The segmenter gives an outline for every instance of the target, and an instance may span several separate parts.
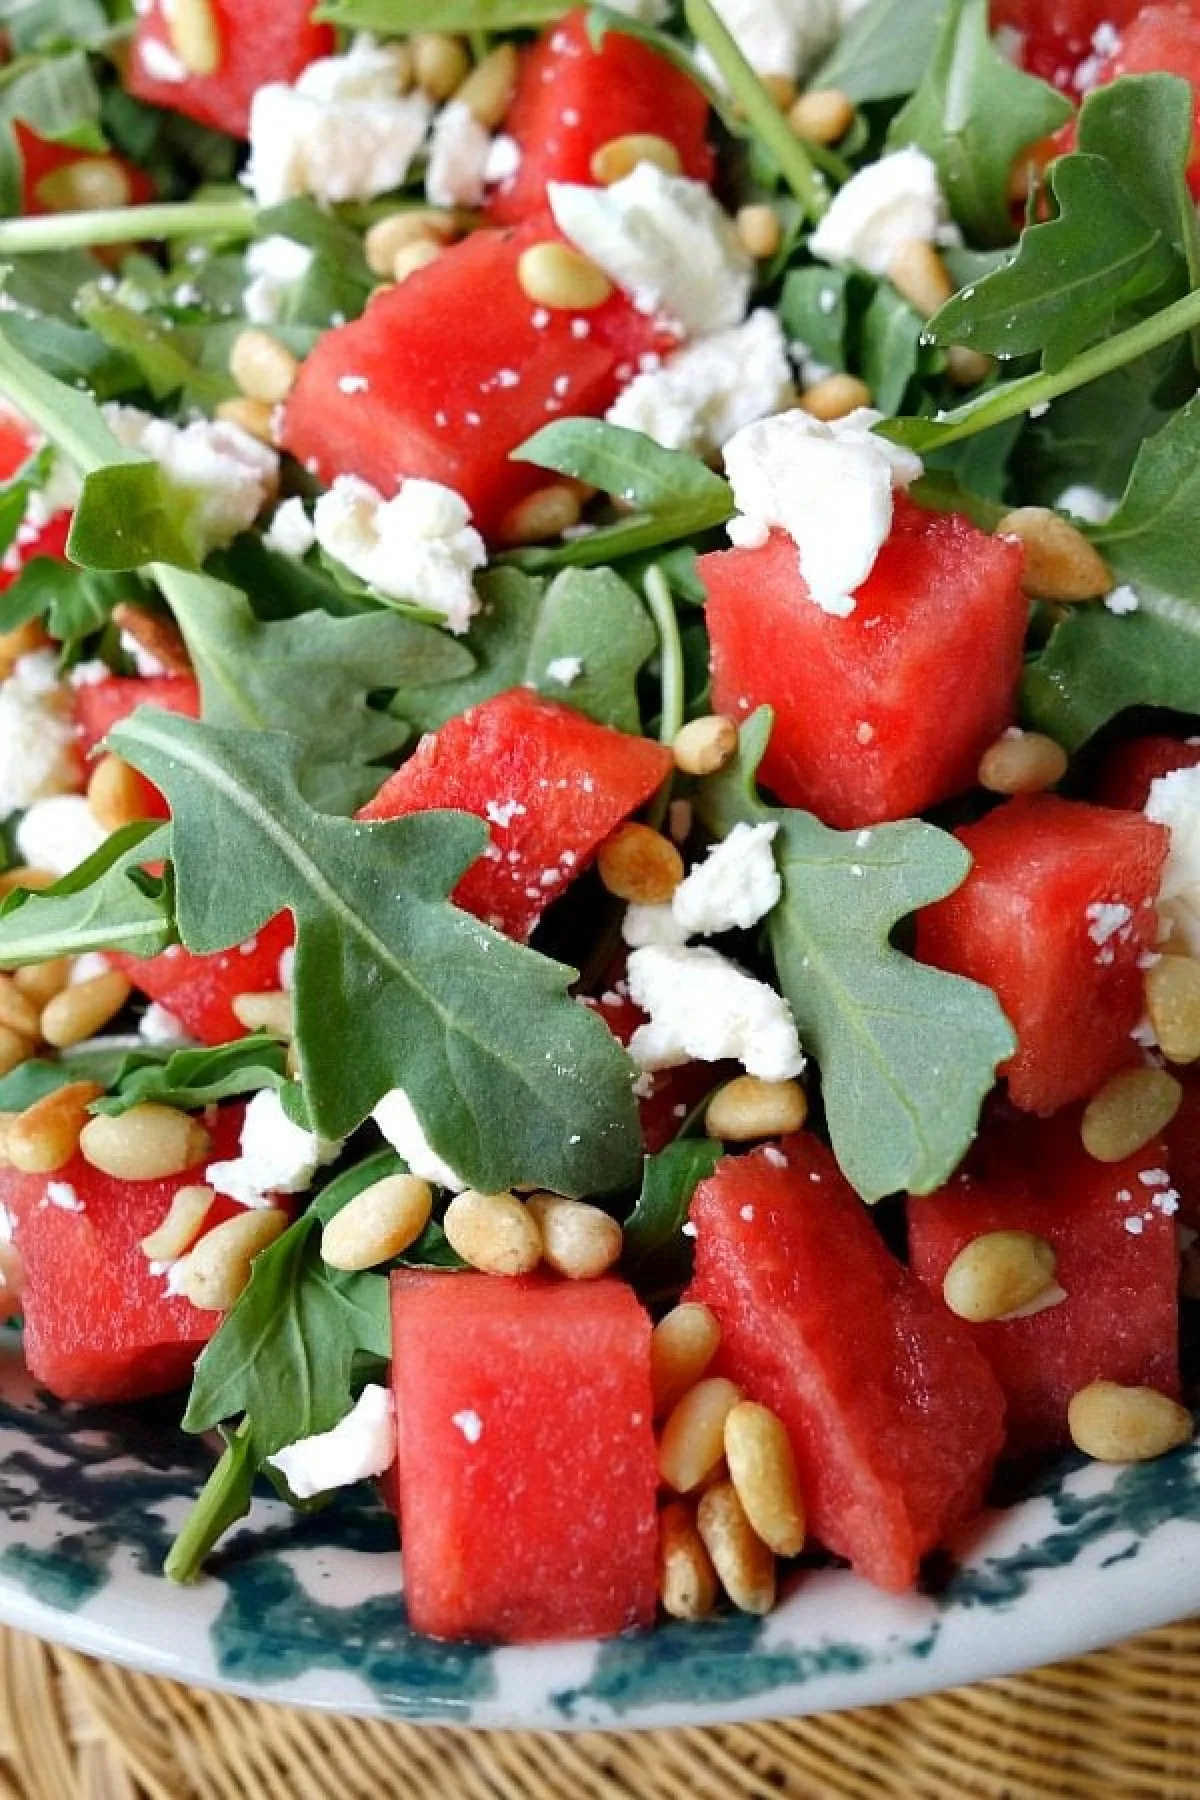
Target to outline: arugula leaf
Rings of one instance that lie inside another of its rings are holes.
[[[850,288],[863,280],[851,270],[815,266],[790,271],[785,279],[780,300],[780,321],[789,340],[801,344],[816,362],[835,369],[844,369],[847,365],[846,345],[850,328]]]
[[[445,896],[487,843],[487,826],[468,815],[437,812],[372,824],[317,815],[300,794],[301,745],[283,734],[229,732],[144,708],[110,734],[112,747],[164,789],[172,808],[179,932],[188,948],[205,953],[241,942],[286,908],[296,919],[295,1009],[306,1100],[315,1130],[328,1137],[346,1137],[393,1086],[406,1088],[433,1149],[484,1192],[528,1181],[570,1195],[616,1189],[629,1179],[639,1138],[628,1061],[603,1024],[567,997],[571,971],[500,936],[450,904]]]
[[[1090,535],[1118,575],[1181,600],[1200,600],[1200,538],[1197,509],[1200,504],[1200,397],[1196,397],[1171,417],[1158,433],[1144,442],[1138,454],[1123,499],[1110,521]]]
[[[1019,70],[994,46],[989,29],[988,0],[950,0],[934,54],[912,98],[893,121],[886,140],[891,150],[914,143],[934,160],[953,216],[973,241],[1004,243],[1013,237],[1008,191],[1013,166],[1020,152],[1049,134],[1072,117],[1072,105],[1047,84]]]
[[[804,812],[769,808],[755,794],[754,779],[771,731],[771,711],[762,708],[743,726],[740,756],[721,776],[703,786],[697,804],[706,824],[723,836],[738,821],[778,821],[777,856],[784,884],[783,898],[770,917],[769,936],[781,986],[821,1070],[823,1096],[833,1149],[846,1176],[868,1202],[899,1191],[926,1193],[940,1186],[957,1166],[975,1134],[981,1103],[994,1084],[996,1067],[1015,1051],[1015,1037],[993,994],[984,987],[915,962],[892,946],[889,937],[900,920],[955,891],[967,875],[971,859],[956,839],[921,821],[882,825],[867,834],[835,832]]]
[[[680,1235],[696,1187],[711,1176],[723,1154],[722,1144],[706,1138],[679,1139],[661,1152],[644,1159],[641,1193],[624,1226],[624,1261],[635,1265],[668,1245]]]
[[[212,411],[219,402],[238,392],[227,371],[204,371],[182,354],[175,334],[129,306],[94,287],[82,289],[77,298],[78,314],[106,345],[127,355],[136,366],[152,396],[161,401],[172,395],[181,395],[187,403]]]
[[[22,313],[9,313],[4,316],[3,330],[11,345],[38,365],[45,374],[69,387],[82,388],[104,400],[126,393],[139,384],[138,367],[124,354],[109,347],[90,330],[52,316],[26,316]],[[7,229],[0,220],[0,233]]]
[[[1055,738],[1070,753],[1075,753],[1112,719],[1133,707],[1157,707],[1193,715],[1200,713],[1200,606],[1141,588],[1137,612],[1118,617],[1099,604],[1075,608],[1055,628],[1042,655],[1027,670],[1023,690],[1024,713],[1032,726]]]
[[[226,1447],[164,1561],[163,1573],[170,1580],[184,1585],[198,1578],[208,1553],[233,1525],[250,1512],[256,1471],[251,1442],[243,1427],[233,1431],[221,1426],[221,1434]]]
[[[433,731],[468,708],[524,682],[545,585],[513,568],[493,568],[480,577],[476,584],[483,608],[472,624],[467,643],[475,664],[469,673],[452,680],[417,684],[401,682],[389,709],[419,732]]]
[[[544,597],[527,660],[525,678],[549,698],[558,699],[599,722],[636,735],[642,728],[637,696],[637,673],[657,648],[658,638],[640,598],[614,571],[601,569],[564,571],[551,584]],[[553,679],[552,665],[563,658],[578,658],[583,666],[579,676],[568,684]]]
[[[827,59],[810,78],[811,87],[840,90],[857,103],[903,97],[916,89],[934,57],[949,0],[874,0],[850,22]]]
[[[14,1113],[22,1111],[47,1095],[78,1081],[93,1081],[106,1086],[113,1081],[128,1058],[128,1050],[118,1043],[114,1049],[73,1049],[55,1061],[35,1058],[23,1063],[0,1080],[0,1111]]]
[[[540,25],[555,20],[570,10],[569,0],[322,0],[313,15],[316,20],[327,20],[342,27],[399,35],[425,31],[450,32],[504,32],[523,27]]]
[[[87,53],[80,48],[52,58],[33,57],[11,64],[0,79],[0,116],[7,121],[19,120],[42,137],[82,149],[103,151],[107,146],[100,124],[100,95]]]
[[[269,1087],[279,1088],[286,1079],[287,1048],[265,1035],[257,1033],[227,1045],[176,1050],[165,1059],[150,1053],[133,1052],[126,1056],[114,1079],[115,1092],[94,1104],[92,1111],[116,1116],[143,1102],[153,1101],[185,1110],[198,1110],[216,1102]]]
[[[24,565],[10,587],[0,595],[0,632],[6,632],[31,619],[42,618],[50,634],[69,651],[106,626],[116,605],[130,598],[129,579],[79,568],[53,558],[37,556]]]
[[[898,411],[910,383],[917,374],[921,363],[924,321],[888,283],[881,283],[876,289],[863,320],[861,365],[863,378],[872,391],[872,404],[885,414]]]
[[[90,950],[113,949],[144,957],[156,955],[177,940],[173,922],[171,875],[151,876],[142,867],[170,855],[170,830],[153,822],[139,822],[119,829],[79,867],[44,891],[16,890],[0,905],[0,968],[11,968]],[[140,709],[148,717],[155,709]]]
[[[81,497],[74,514],[67,546],[68,558],[84,567],[105,572],[133,571],[158,562],[190,567],[200,560],[200,544],[192,527],[193,502],[172,485],[155,462],[146,459],[117,462],[92,470],[84,479]]]
[[[1173,74],[1129,76],[1093,91],[1086,99],[1078,123],[1078,150],[1106,158],[1120,187],[1135,205],[1140,215],[1169,241],[1183,248],[1181,190],[1186,192],[1185,171],[1192,155],[1193,97],[1190,83]]]
[[[105,8],[96,0],[23,0],[23,3],[0,6],[13,52],[19,56],[30,54],[49,54],[66,47],[99,47],[113,31]]]

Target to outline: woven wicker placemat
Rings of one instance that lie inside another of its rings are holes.
[[[0,1800],[342,1800],[680,1800],[966,1800],[1200,1800],[1200,1619],[1055,1668],[890,1707],[786,1723],[642,1734],[475,1733],[350,1720],[250,1703],[119,1670],[8,1632],[0,1633]]]

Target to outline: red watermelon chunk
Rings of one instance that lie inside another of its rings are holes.
[[[651,797],[670,771],[671,753],[660,745],[601,725],[566,707],[520,687],[488,699],[422,739],[415,753],[358,814],[361,819],[392,819],[439,808],[466,811],[490,822],[492,844],[455,887],[454,902],[515,939],[528,940],[546,908],[586,869],[604,838]]]
[[[726,1157],[693,1198],[690,1217],[696,1228],[695,1277],[686,1297],[712,1307],[724,1333],[715,1368],[781,1417],[792,1439],[811,1528],[821,1542],[873,1583],[896,1593],[914,1585],[921,1558],[977,1513],[1003,1439],[1003,1398],[993,1375],[961,1323],[932,1300],[912,1274],[889,1253],[865,1209],[820,1141],[805,1133],[741,1158]]]
[[[312,0],[209,0],[220,38],[220,65],[212,75],[190,74],[173,49],[168,22],[170,0],[150,0],[138,18],[128,81],[130,91],[138,97],[244,140],[248,136],[251,101],[257,89],[272,82],[292,83],[312,61],[335,52],[336,40],[333,27],[312,22]]]
[[[921,960],[992,987],[1016,1031],[1020,1047],[1006,1069],[1011,1100],[1021,1110],[1045,1115],[1091,1094],[1136,1055],[1131,1035],[1142,1011],[1142,956],[1152,950],[1159,930],[1155,903],[1170,838],[1166,830],[1137,815],[1050,796],[1015,798],[957,834],[975,861],[967,881],[949,898],[919,913],[916,951]]]
[[[984,534],[960,516],[927,513],[897,494],[893,530],[848,619],[830,616],[811,600],[791,538],[777,530],[762,548],[722,551],[700,558],[711,642],[715,709],[739,719],[765,703],[775,709],[774,727],[761,779],[784,803],[809,809],[831,826],[848,829],[913,815],[974,785],[980,754],[1014,719],[1028,609],[1020,587],[1022,552],[1014,542]]]
[[[413,1628],[440,1637],[515,1643],[609,1635],[653,1622],[656,1604],[656,1448],[651,1426],[650,1321],[631,1289],[613,1278],[574,1284],[471,1274],[393,1275],[393,1374],[406,1604]]]
[[[1147,5],[1132,13],[1118,39],[1114,30],[1093,38],[1093,47],[1104,54],[1090,57],[1085,66],[1088,91],[1107,85],[1123,76],[1164,72],[1180,76],[1194,87],[1196,125],[1200,129],[1200,8],[1191,0],[1183,4]],[[1052,141],[1054,152],[1060,154],[1076,148],[1077,123],[1070,121]],[[1200,197],[1200,154],[1193,153],[1187,177],[1194,196]],[[1111,7],[1106,8],[1106,20],[1116,23],[1119,10]]]
[[[23,1266],[24,1355],[33,1378],[60,1399],[89,1402],[130,1401],[169,1391],[188,1382],[195,1359],[218,1327],[221,1314],[195,1309],[187,1300],[167,1293],[165,1272],[153,1273],[139,1242],[159,1225],[179,1187],[202,1180],[207,1162],[236,1156],[243,1108],[232,1106],[221,1110],[213,1131],[211,1155],[196,1169],[161,1181],[120,1181],[93,1168],[79,1155],[53,1176],[22,1174],[9,1167],[0,1168],[0,1206],[6,1209]],[[218,1198],[208,1216],[206,1230],[240,1210],[235,1203]]]
[[[231,1007],[234,999],[241,994],[277,991],[282,985],[281,959],[294,943],[294,927],[290,914],[282,913],[243,944],[221,952],[196,955],[178,944],[148,960],[114,952],[108,957],[113,966],[121,970],[138,990],[163,1006],[179,1020],[187,1033],[203,1043],[221,1044],[248,1034]]]
[[[123,677],[114,675],[98,681],[80,683],[74,690],[74,709],[85,756],[94,756],[110,731],[143,704],[192,718],[200,717],[200,693],[196,681],[190,676]],[[165,798],[153,783],[138,773],[144,817],[167,819],[170,815]]]
[[[1176,770],[1200,765],[1200,742],[1186,742],[1167,736],[1152,736],[1131,739],[1114,747],[1103,762],[1093,785],[1096,800],[1105,806],[1141,812],[1145,807],[1154,781]]]
[[[80,149],[65,143],[60,143],[41,137],[18,119],[14,125],[22,166],[22,212],[30,216],[69,209],[51,203],[55,197],[43,184],[48,177],[79,163],[100,160],[118,165],[126,177],[129,203],[140,204],[154,198],[154,185],[144,171],[111,152]]]
[[[27,516],[18,528],[0,563],[0,593],[10,587],[26,564],[37,556],[63,561],[72,515],[65,511],[51,516],[42,523],[35,523]],[[0,402],[0,482],[7,483],[15,478],[44,440],[14,409]]]
[[[519,145],[521,156],[517,173],[493,190],[486,209],[495,223],[515,224],[544,210],[549,182],[595,185],[590,163],[596,150],[618,137],[649,134],[665,138],[678,150],[684,175],[706,182],[712,179],[715,158],[706,136],[709,111],[707,99],[696,83],[646,44],[618,29],[606,32],[602,45],[595,49],[589,36],[586,10],[577,10],[551,27],[523,56],[517,92],[502,128]]]
[[[939,1300],[946,1269],[963,1248],[978,1235],[999,1231],[1029,1231],[1051,1242],[1057,1254],[1057,1280],[1067,1298],[1031,1316],[968,1326],[1006,1393],[1007,1453],[1014,1455],[1070,1446],[1066,1407],[1074,1392],[1100,1378],[1178,1396],[1176,1194],[1163,1166],[1168,1154],[1158,1142],[1119,1164],[1099,1164],[1083,1150],[1075,1111],[1047,1121],[1000,1117],[988,1123],[963,1170],[940,1193],[908,1201],[910,1265]]]

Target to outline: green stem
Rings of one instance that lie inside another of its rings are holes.
[[[666,746],[672,745],[685,720],[685,677],[683,651],[675,606],[666,577],[658,565],[651,565],[643,577],[644,594],[659,636],[661,675],[661,705],[658,740]],[[669,774],[647,810],[646,821],[656,830],[661,828],[668,814],[675,776]]]
[[[250,1511],[255,1470],[247,1423],[243,1422],[227,1440],[226,1447],[164,1562],[164,1574],[172,1581],[185,1584],[197,1579],[209,1554],[226,1531]]]
[[[807,149],[792,132],[787,121],[749,63],[710,0],[685,0],[685,18],[696,40],[708,50],[753,133],[764,143],[809,219],[816,220],[827,210],[829,202],[825,183],[817,173]]]
[[[15,219],[0,221],[0,257],[146,240],[209,236],[248,239],[254,235],[257,210],[251,199],[152,204]]]

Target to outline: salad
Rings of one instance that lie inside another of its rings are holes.
[[[1200,1286],[1200,381],[1200,4],[1066,0],[458,0],[8,0],[0,81],[0,868],[0,1291],[36,1383],[61,1401],[124,1404],[178,1390],[183,1430],[210,1437],[215,1465],[165,1569],[193,1581],[266,1481],[299,1509],[365,1480],[398,1515],[408,1617],[432,1635],[507,1642],[609,1634],[731,1606],[757,1615],[830,1555],[895,1593],[983,1507],[1000,1467],[1070,1451],[1118,1463],[1168,1454],[1193,1434],[1179,1352],[1180,1307]]]

